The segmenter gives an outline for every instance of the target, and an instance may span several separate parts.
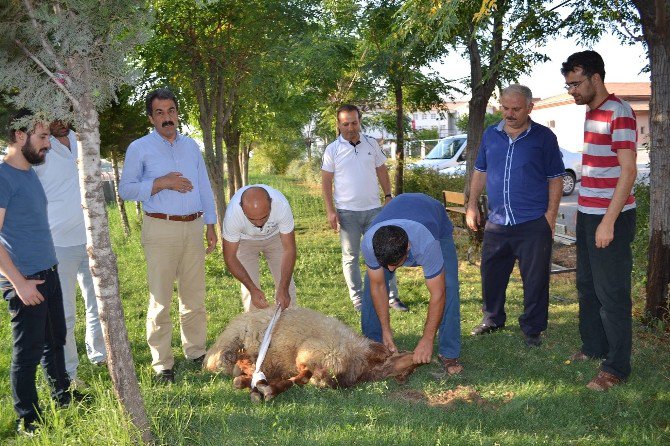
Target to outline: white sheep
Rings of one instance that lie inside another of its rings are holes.
[[[353,332],[351,328],[336,319],[306,308],[290,307],[283,311],[273,331],[272,340],[261,369],[268,381],[257,384],[260,394],[252,392],[252,399],[257,401],[263,398],[268,401],[295,384],[303,385],[310,381],[315,385],[331,387],[349,387],[360,382],[378,380],[393,377],[402,382],[419,366],[413,363],[412,352],[392,353],[382,344],[370,340]],[[237,388],[249,387],[264,333],[274,313],[274,307],[241,314],[234,318],[207,353],[203,367],[209,371],[236,376],[234,382]]]

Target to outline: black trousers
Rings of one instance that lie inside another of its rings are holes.
[[[517,259],[523,283],[524,301],[524,312],[519,318],[519,324],[523,332],[528,335],[536,335],[546,330],[548,317],[549,279],[552,241],[552,232],[546,219],[543,215],[538,219],[515,225],[498,225],[490,222],[486,223],[483,243],[481,268],[483,303],[483,323],[499,326],[504,325],[506,321],[504,306],[506,298],[506,290],[512,270]]]
[[[40,411],[35,380],[37,365],[41,362],[52,391],[52,397],[60,404],[68,403],[71,395],[67,392],[70,382],[65,369],[63,348],[65,344],[66,332],[61,289],[56,267],[54,267],[27,277],[45,281],[36,287],[45,299],[42,303],[32,306],[24,305],[9,282],[5,280],[0,283],[4,297],[8,302],[13,338],[12,360],[10,370],[10,380],[15,411],[19,417],[30,423],[38,419]]]
[[[627,378],[631,371],[632,327],[631,275],[632,269],[632,253],[631,244],[635,237],[636,215],[635,208],[620,214],[615,223],[613,241],[605,248],[597,248],[595,244],[595,232],[603,216],[577,212],[577,285],[579,300],[579,329],[582,342],[581,352],[589,356],[604,359],[601,369],[623,379]]]

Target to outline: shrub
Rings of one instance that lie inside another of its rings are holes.
[[[288,176],[299,178],[304,182],[317,185],[321,183],[321,157],[313,157],[310,159],[298,159],[291,161],[286,172]]]
[[[465,184],[465,176],[459,176],[442,175],[433,169],[427,168],[415,168],[404,170],[404,192],[418,192],[426,194],[442,202],[442,190],[463,191]]]
[[[646,284],[646,279],[648,260],[649,232],[650,186],[637,182],[634,193],[636,202],[636,234],[635,239],[632,245],[633,255],[633,271],[632,276],[634,287],[644,287]]]

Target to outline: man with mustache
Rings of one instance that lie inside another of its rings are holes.
[[[32,112],[24,109],[15,114],[10,121],[8,139],[9,143],[8,152],[0,166],[0,288],[4,299],[8,302],[13,338],[12,359],[10,369],[10,380],[15,410],[18,416],[16,426],[19,433],[32,434],[35,430],[41,413],[35,381],[37,366],[41,361],[52,389],[52,397],[58,406],[67,406],[74,395],[68,391],[70,381],[65,370],[63,349],[66,333],[61,291],[57,268],[57,260],[47,218],[47,199],[41,184],[32,166],[42,163],[49,149],[49,128],[45,123],[37,122],[30,127],[23,123],[34,119]]]
[[[174,281],[177,280],[182,345],[185,357],[199,364],[204,359],[206,336],[205,290],[205,253],[210,253],[216,248],[217,238],[215,229],[216,217],[214,199],[202,154],[194,140],[177,132],[178,110],[176,97],[168,89],[159,89],[146,96],[147,115],[154,128],[151,133],[131,143],[127,151],[119,191],[120,196],[125,200],[142,201],[144,213],[141,237],[147,264],[147,276],[150,295],[147,316],[147,339],[152,355],[152,363],[158,382],[174,383],[174,359],[171,346],[172,328],[170,313]],[[207,249],[203,246],[203,225],[206,229]]]
[[[466,224],[475,232],[481,220],[477,203],[485,185],[488,196],[489,212],[483,240],[481,267],[483,307],[483,320],[470,333],[475,336],[495,331],[504,327],[506,320],[504,307],[507,285],[517,258],[523,283],[524,313],[518,318],[526,346],[533,347],[541,345],[541,333],[546,330],[548,319],[549,279],[553,233],[562,194],[562,177],[565,171],[556,136],[550,129],[531,120],[529,115],[533,108],[532,91],[527,87],[514,83],[502,91],[500,100],[504,119],[498,124],[488,127],[483,135],[470,185],[470,195],[466,211]]]
[[[106,359],[106,349],[99,317],[96,297],[86,249],[86,232],[82,207],[77,164],[78,149],[76,135],[65,121],[55,120],[50,125],[51,136],[50,141],[51,149],[47,155],[43,164],[34,167],[47,196],[49,224],[56,251],[67,331],[65,349],[65,358],[66,370],[74,387],[86,387],[77,375],[79,361],[75,339],[76,301],[76,287],[78,282],[85,305],[86,321],[85,344],[88,358],[94,364],[102,364]]]
[[[583,51],[572,54],[562,65],[561,72],[565,78],[565,87],[578,105],[587,105],[584,135],[582,185],[579,192],[576,232],[577,238],[577,285],[579,300],[579,330],[582,342],[580,350],[571,356],[571,360],[602,359],[601,370],[586,386],[592,390],[604,391],[625,381],[631,372],[632,328],[631,274],[632,270],[632,255],[631,246],[636,230],[636,205],[632,189],[637,175],[636,158],[637,126],[635,114],[630,105],[607,91],[604,81],[605,71],[603,58],[596,51]]]

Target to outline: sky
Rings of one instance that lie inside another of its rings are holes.
[[[545,98],[563,93],[564,79],[560,72],[561,63],[565,61],[570,54],[581,50],[592,49],[600,53],[605,62],[606,82],[646,82],[650,80],[648,73],[639,73],[647,63],[647,57],[642,44],[638,42],[631,46],[621,44],[616,37],[607,35],[591,48],[575,46],[575,42],[564,38],[557,39],[543,49],[551,60],[533,67],[530,75],[524,75],[518,81],[532,89],[534,97]],[[441,75],[450,79],[469,76],[469,62],[455,54],[447,57],[438,65],[434,66]]]

